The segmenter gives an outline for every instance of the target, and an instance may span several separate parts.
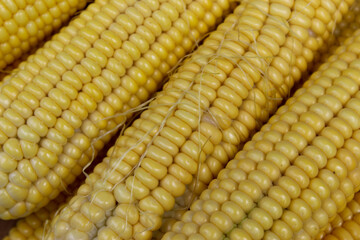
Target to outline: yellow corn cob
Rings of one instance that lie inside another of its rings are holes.
[[[25,62],[19,65],[19,71],[5,79],[0,91],[0,218],[7,219],[25,216],[45,205],[50,200],[55,198],[64,186],[74,181],[91,158],[94,150],[89,146],[95,140],[94,145],[95,151],[102,148],[116,130],[116,126],[125,120],[125,116],[112,116],[135,107],[146,100],[157,88],[162,79],[193,46],[198,40],[225,15],[230,3],[226,0],[213,1],[209,0],[188,1],[174,0],[165,1],[145,0],[140,1],[100,0],[92,4],[73,21]],[[99,141],[98,136],[104,136]]]
[[[28,1],[22,0],[5,0],[0,2],[0,71],[8,65],[12,63],[30,50],[37,46],[43,39],[49,36],[60,28],[64,24],[78,11],[84,8],[87,2],[86,0],[32,0]]]
[[[324,231],[319,234],[316,238],[317,239],[324,239],[325,236],[329,237],[329,236],[333,230],[337,228],[341,228],[345,222],[350,221],[354,219],[356,215],[360,214],[360,192],[359,192],[357,193],[356,193],[353,200],[347,203],[347,205],[345,209],[341,212],[337,214],[336,215],[332,221],[328,223],[328,224]]]
[[[148,108],[118,139],[116,144],[108,152],[108,156],[97,166],[98,170],[88,177],[68,206],[54,218],[49,239],[111,239],[117,236],[123,239],[150,239],[153,231],[160,227],[163,213],[173,208],[176,198],[184,193],[187,184],[191,183],[200,163],[206,161],[207,156],[220,156],[219,164],[214,166],[216,170],[236,153],[238,145],[243,142],[255,127],[257,122],[265,121],[269,113],[273,112],[283,97],[287,96],[291,87],[300,77],[315,50],[321,46],[323,40],[315,34],[308,34],[308,29],[314,8],[322,8],[320,2],[290,1],[281,4],[276,1],[244,1],[204,42],[170,79]],[[349,3],[328,1],[321,4],[332,7],[329,15],[342,15],[335,9],[346,10]],[[315,24],[312,31],[327,36],[327,29],[318,29]],[[301,6],[305,8],[309,16],[298,12]],[[205,169],[204,175],[211,178],[212,170]],[[112,217],[104,217],[110,213]]]
[[[338,213],[345,209],[347,203],[353,199],[354,195],[360,188],[360,168],[357,157],[360,153],[360,80],[360,29],[337,50],[310,78],[270,119],[236,155],[210,184],[209,186],[191,206],[190,210],[183,214],[182,220],[172,225],[172,231],[165,234],[163,239],[221,239],[225,238],[236,239],[314,239]]]

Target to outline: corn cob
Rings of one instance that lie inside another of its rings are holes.
[[[159,82],[186,52],[190,51],[194,42],[199,40],[206,32],[218,22],[229,7],[229,2],[225,0],[216,1],[204,0],[183,2],[174,0],[160,1],[145,0],[141,1],[100,0],[92,4],[73,21],[34,55],[30,56],[28,61],[19,65],[20,71],[5,79],[0,91],[0,143],[2,148],[0,154],[0,187],[0,218],[7,219],[25,216],[45,205],[50,200],[55,198],[65,185],[70,184],[89,161],[93,153],[90,144],[100,136],[105,136],[93,144],[95,150],[101,149],[111,136],[110,132],[125,120],[125,116],[121,115],[108,120],[103,119],[136,107],[148,98],[156,89]],[[203,14],[194,14],[198,11]]]
[[[226,237],[233,239],[312,239],[340,212],[346,207],[346,203],[352,200],[355,194],[360,188],[360,167],[356,158],[360,153],[360,101],[359,96],[360,56],[360,30],[358,30],[327,60],[293,96],[277,112],[236,155],[211,183],[186,213],[182,216],[182,220],[173,224],[172,230],[164,235],[163,239],[222,239]]]
[[[237,150],[237,145],[244,140],[253,128],[247,126],[257,121],[264,121],[280,101],[279,98],[286,97],[290,88],[306,68],[307,61],[311,61],[311,55],[321,44],[320,37],[307,35],[308,25],[298,25],[299,22],[306,22],[309,18],[291,11],[293,7],[306,6],[306,2],[296,1],[288,6],[280,5],[275,1],[245,1],[204,42],[202,46],[180,67],[149,107],[118,139],[116,145],[108,151],[108,156],[97,167],[100,174],[94,173],[89,176],[69,205],[52,222],[51,239],[92,238],[100,239],[123,238],[146,239],[151,238],[151,231],[160,228],[163,211],[172,209],[176,197],[184,193],[186,185],[191,182],[198,169],[198,163],[203,161],[215,151],[216,145],[221,147],[220,153],[226,158],[232,157]],[[266,103],[265,95],[269,97],[268,106],[257,103],[259,99]],[[333,14],[337,13],[335,4],[329,1],[325,4],[333,6]],[[285,73],[281,73],[275,67],[283,67]],[[114,214],[109,219],[105,218],[106,213]],[[341,4],[349,4],[342,1],[338,8],[345,9]],[[310,12],[320,5],[310,6]],[[291,52],[292,46],[299,51]],[[313,29],[318,33],[325,33],[317,29]],[[277,8],[283,9],[282,13],[278,12]],[[286,60],[290,60],[290,65],[286,65]],[[289,58],[282,59],[283,54]],[[217,128],[217,124],[221,127],[222,131]],[[286,22],[291,18],[290,24]],[[262,106],[264,111],[259,111]]]
[[[30,50],[37,46],[42,41],[60,28],[64,24],[78,11],[84,8],[87,2],[86,0],[35,0],[27,1],[23,0],[19,1],[14,0],[0,1],[0,71],[8,65],[12,63]]]

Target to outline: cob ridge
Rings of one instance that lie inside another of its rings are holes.
[[[162,79],[210,28],[215,26],[228,11],[230,4],[227,0],[215,1],[208,0],[190,1],[160,1],[144,0],[140,1],[98,0],[88,6],[80,15],[64,28],[25,62],[21,63],[17,72],[4,79],[0,92],[0,218],[5,219],[23,217],[45,205],[62,191],[66,185],[72,183],[92,157],[110,138],[116,128],[126,120],[124,113],[144,102],[157,88]]]
[[[102,163],[98,164],[70,202],[52,221],[49,239],[69,239],[73,238],[90,239],[110,239],[118,237],[122,239],[150,239],[153,231],[160,228],[163,213],[172,209],[175,204],[175,199],[183,194],[197,172],[203,174],[200,178],[207,180],[212,178],[212,169],[201,168],[214,165],[214,172],[219,171],[224,164],[236,154],[238,147],[256,127],[260,123],[266,120],[283,98],[289,94],[289,90],[306,69],[307,63],[312,60],[313,52],[320,47],[324,40],[319,35],[326,37],[337,20],[332,20],[328,28],[317,29],[315,24],[310,35],[308,31],[315,8],[320,7],[320,2],[291,1],[281,4],[276,1],[242,1],[240,5],[204,42],[184,63],[165,85],[163,91],[159,92],[146,111],[128,127],[109,151]],[[328,14],[338,16],[346,12],[349,2],[338,2],[326,1],[326,6],[330,9]],[[212,156],[213,165],[205,163]]]
[[[360,30],[358,30],[344,42],[326,62],[304,84],[270,119],[236,155],[202,193],[199,199],[193,202],[189,211],[184,213],[181,220],[173,224],[171,230],[164,235],[163,239],[221,239],[225,238],[236,239],[313,239],[346,207],[360,188],[360,168],[357,158],[360,147],[360,108],[359,96],[360,56]]]
[[[87,2],[86,0],[33,0],[29,1],[21,0],[8,0],[0,2],[0,71],[9,65],[35,47],[43,40],[59,29],[64,24],[78,11],[84,8]]]

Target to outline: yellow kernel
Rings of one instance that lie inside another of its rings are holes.
[[[289,207],[289,211],[290,210],[297,214],[302,220],[306,220],[307,219],[311,216],[312,212],[312,211],[309,205],[303,200],[299,198],[297,198],[292,201]]]
[[[291,166],[287,169],[286,170],[285,175],[291,178],[296,181],[296,182],[300,187],[304,189],[304,188],[308,187],[309,183],[309,178],[305,172],[302,169],[295,166]]]
[[[298,231],[302,228],[303,224],[302,220],[298,215],[291,211],[287,210],[285,210],[283,215],[281,219],[289,225],[293,232],[297,232]]]
[[[292,239],[293,235],[293,232],[287,223],[281,220],[276,220],[273,225],[271,230],[277,235],[278,235],[280,239]]]
[[[199,233],[206,239],[221,239],[223,235],[222,233],[214,224],[210,223],[204,223],[206,224],[202,224],[199,230]]]
[[[176,197],[182,195],[185,191],[185,185],[182,183],[172,175],[168,175],[161,181],[160,186],[162,187],[174,196]]]
[[[273,220],[271,215],[264,210],[260,208],[254,208],[249,214],[249,218],[253,219],[254,220],[261,225],[264,230],[266,230],[270,229],[273,224]]]

